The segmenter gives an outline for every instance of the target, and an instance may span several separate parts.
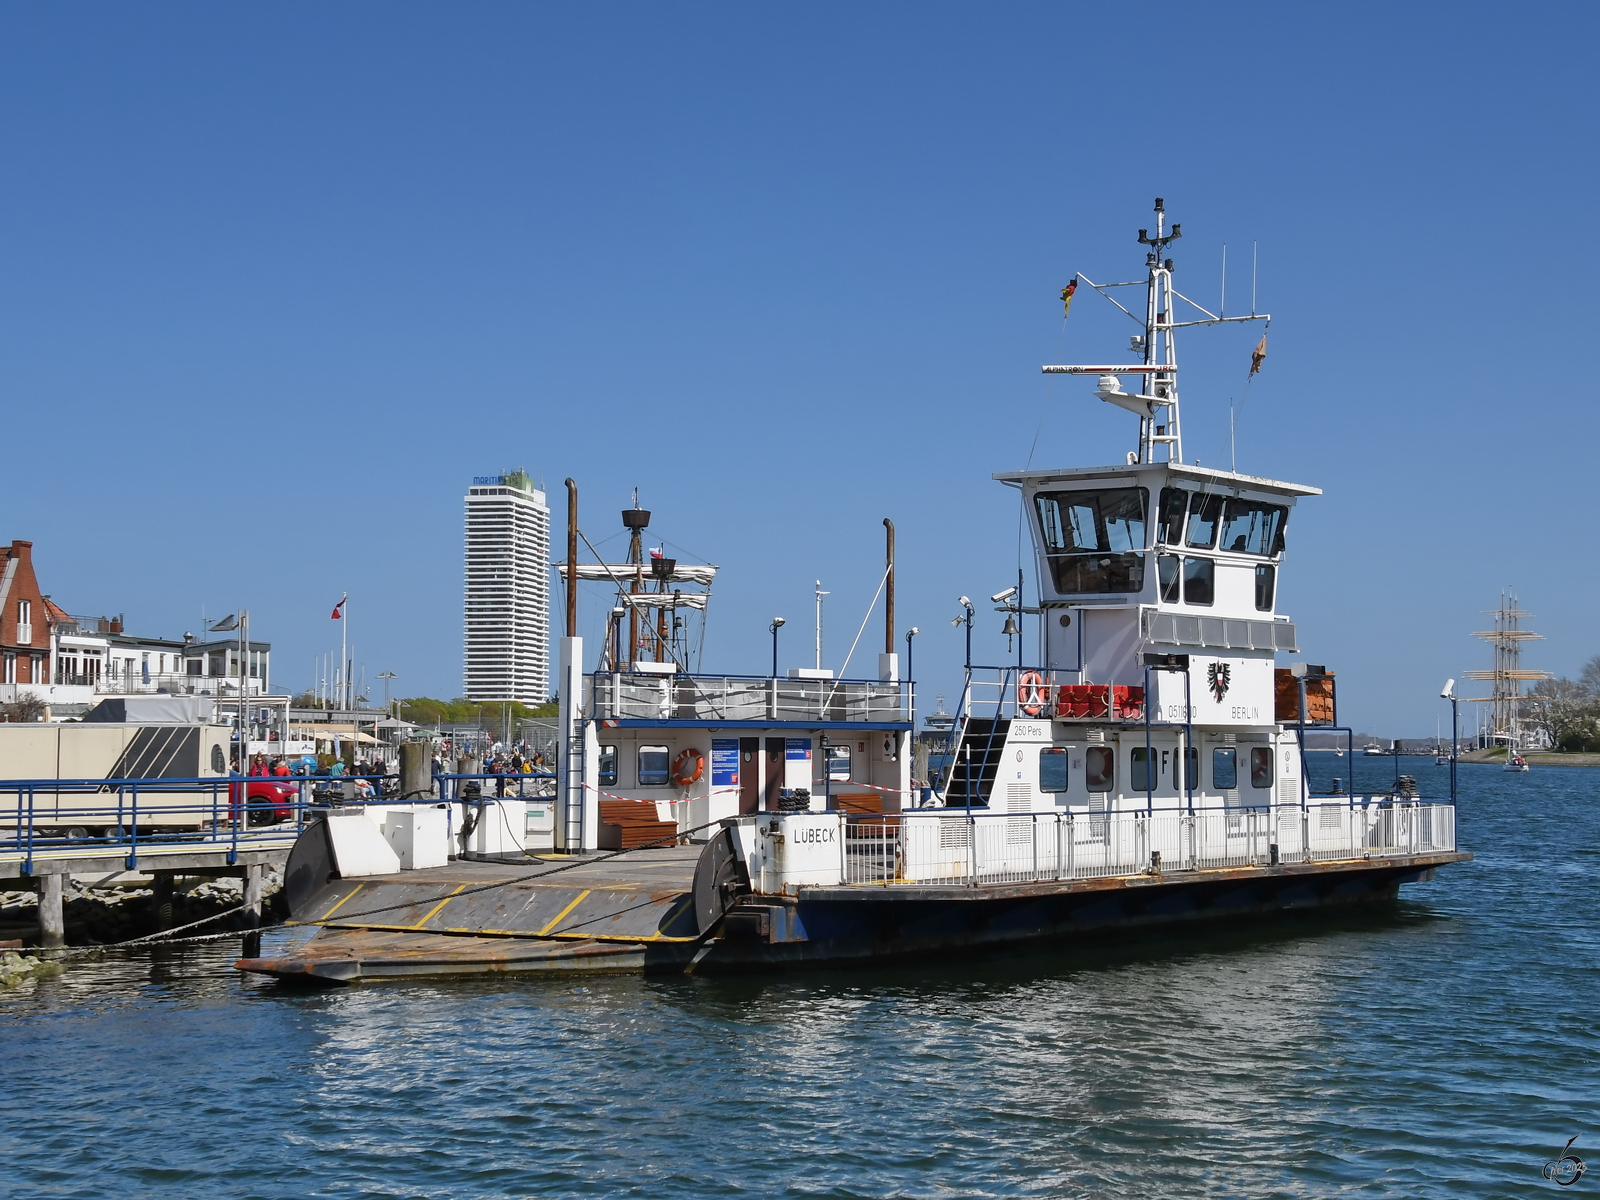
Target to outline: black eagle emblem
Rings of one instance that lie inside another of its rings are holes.
[[[1228,663],[1215,662],[1209,666],[1207,672],[1208,687],[1218,704],[1223,701],[1229,689],[1231,678],[1231,669]]]

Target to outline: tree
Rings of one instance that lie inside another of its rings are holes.
[[[13,701],[0,706],[0,720],[16,723],[34,723],[46,720],[48,709],[44,701],[35,694],[23,694]]]
[[[1526,709],[1531,723],[1544,734],[1555,749],[1567,751],[1600,751],[1600,689],[1587,687],[1583,677],[1578,681],[1561,678],[1538,681],[1527,698]],[[1600,656],[1586,664],[1584,678],[1593,671],[1600,680]]]

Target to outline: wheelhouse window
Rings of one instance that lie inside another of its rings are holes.
[[[1186,545],[1192,548],[1213,548],[1216,542],[1217,530],[1221,520],[1224,499],[1221,495],[1197,494],[1191,496],[1186,534]]]
[[[1161,544],[1186,546],[1193,549],[1219,549],[1227,552],[1275,557],[1283,552],[1288,507],[1258,501],[1204,493],[1191,493],[1183,488],[1162,488],[1156,521],[1156,539]]]
[[[1236,789],[1238,780],[1236,748],[1230,747],[1215,747],[1213,751],[1212,762],[1213,788],[1218,791],[1224,791]]]
[[[1090,746],[1085,753],[1085,779],[1087,790],[1094,792],[1103,792],[1110,791],[1114,784],[1115,759],[1111,748],[1103,746]]]
[[[1252,747],[1249,756],[1250,765],[1251,787],[1258,789],[1269,789],[1273,782],[1273,769],[1272,750],[1268,747]]]
[[[1273,557],[1282,552],[1287,514],[1285,507],[1241,499],[1229,499],[1226,503],[1220,547],[1224,551]]]
[[[1215,566],[1214,559],[1187,556],[1184,560],[1183,583],[1183,601],[1187,604],[1210,606],[1214,603],[1214,588]]]
[[[1189,493],[1183,489],[1167,487],[1160,492],[1156,537],[1159,542],[1165,544],[1178,544],[1181,540]]]
[[[598,769],[600,786],[616,786],[618,782],[618,758],[616,745],[601,745],[599,749],[599,758]]]
[[[665,746],[640,746],[638,750],[638,782],[640,787],[665,786],[669,783],[669,748]]]
[[[1157,560],[1161,602],[1174,603],[1179,602],[1181,577],[1179,556],[1171,554],[1160,554]]]
[[[1068,791],[1068,751],[1064,748],[1048,747],[1041,750],[1039,758],[1039,786],[1041,791],[1047,793],[1060,793]]]
[[[1083,491],[1039,493],[1035,498],[1047,557],[1056,591],[1063,594],[1139,592],[1143,589],[1147,493],[1142,487]]]
[[[1260,611],[1270,611],[1273,607],[1275,587],[1275,566],[1267,564],[1257,565],[1255,572],[1255,608]]]

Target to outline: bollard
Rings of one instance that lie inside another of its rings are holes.
[[[61,874],[45,874],[39,876],[39,911],[40,943],[43,948],[59,948],[65,945],[64,930],[63,899],[65,877]]]

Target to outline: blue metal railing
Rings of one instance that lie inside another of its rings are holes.
[[[235,865],[240,851],[263,846],[281,847],[287,835],[297,836],[313,812],[332,806],[422,803],[470,799],[465,784],[477,781],[482,799],[525,795],[527,787],[556,779],[553,772],[436,774],[429,795],[401,797],[397,775],[316,775],[109,779],[44,779],[0,780],[0,854],[22,854],[21,874],[31,875],[37,854],[77,850],[98,855],[113,847],[125,850],[124,869],[137,870],[140,853],[226,847],[226,864]],[[355,795],[345,795],[347,782]]]

